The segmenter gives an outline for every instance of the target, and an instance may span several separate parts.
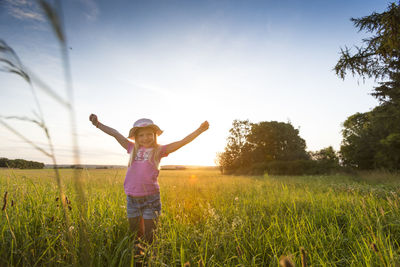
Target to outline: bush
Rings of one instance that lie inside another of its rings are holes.
[[[293,161],[274,161],[267,163],[265,167],[265,171],[269,174],[274,175],[307,175],[328,174],[339,170],[342,168],[338,165],[334,165],[329,162],[322,161],[308,160],[297,160]]]
[[[32,161],[28,161],[21,159],[17,159],[13,160],[5,158],[0,158],[0,167],[5,168],[10,168],[29,169],[43,169],[45,165],[44,164],[44,163]]]
[[[295,160],[293,161],[272,161],[265,163],[260,162],[244,167],[236,169],[224,169],[222,174],[231,175],[262,175],[266,173],[270,175],[309,175],[330,174],[338,172],[343,172],[350,173],[353,169],[343,167],[336,163],[332,163],[331,161],[319,160]]]

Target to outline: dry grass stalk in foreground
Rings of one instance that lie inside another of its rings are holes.
[[[4,211],[8,225],[9,229],[15,243],[16,246],[17,244],[17,240],[11,225],[8,214],[6,209],[7,205],[7,202],[8,192],[6,191],[3,198],[3,204],[2,211]]]
[[[301,257],[301,259],[302,267],[306,267],[307,265],[306,256],[306,252],[304,248],[302,246],[300,249]]]
[[[25,68],[12,48],[7,45],[4,41],[0,40],[0,63],[2,63],[0,70],[18,75],[24,79],[30,86],[36,105],[38,112],[33,114],[39,119],[37,120],[25,117],[7,116],[9,117],[2,116],[0,117],[8,119],[12,118],[35,123],[44,131],[49,145],[50,152],[41,148],[1,119],[0,123],[14,134],[29,144],[42,153],[51,158],[54,165],[57,166],[56,159],[50,134],[48,128],[45,123],[41,107],[33,85],[33,81],[48,95],[54,99],[69,111],[70,116],[71,134],[73,144],[74,158],[75,166],[80,164],[79,148],[77,140],[75,112],[74,112],[72,88],[72,81],[66,40],[64,32],[61,7],[61,1],[57,0],[53,6],[43,0],[38,0],[39,3],[53,28],[62,48],[62,58],[66,88],[69,99],[65,100],[43,82]],[[89,263],[89,259],[90,243],[88,243],[88,239],[86,226],[87,222],[86,213],[86,199],[82,184],[79,170],[75,170],[74,183],[80,205],[78,205],[78,209],[80,220],[80,228],[79,226],[80,237],[79,241],[81,254],[84,263]],[[64,217],[66,222],[65,230],[69,238],[71,245],[73,239],[69,230],[69,219],[67,213],[67,204],[64,200],[64,195],[58,168],[56,167],[54,169],[59,191],[59,195],[62,200]]]
[[[6,191],[3,198],[3,204],[2,211],[5,211],[7,203],[7,198],[8,192]]]

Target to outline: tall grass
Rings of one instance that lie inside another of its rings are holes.
[[[222,176],[216,171],[161,171],[160,181],[163,210],[157,232],[156,242],[146,252],[145,259],[148,264],[154,266],[182,266],[188,262],[193,266],[278,266],[283,255],[299,266],[304,262],[312,266],[393,266],[400,261],[399,241],[400,237],[400,188],[398,180],[383,184],[373,184],[346,176],[264,177],[243,177]],[[73,170],[60,170],[66,188],[65,193],[69,201],[71,224],[68,230],[73,234],[75,247],[69,245],[63,229],[64,221],[52,172],[45,170],[0,170],[0,187],[8,191],[8,203],[13,200],[13,208],[8,204],[7,211],[17,242],[16,246],[5,217],[1,217],[0,240],[3,245],[0,249],[0,265],[41,265],[74,264],[72,255],[78,255],[80,216],[78,210],[79,203],[73,184]],[[126,206],[123,189],[124,169],[114,170],[87,170],[82,184],[87,195],[87,221],[88,241],[91,245],[88,255],[89,265],[104,266],[128,266],[135,261],[125,212]]]
[[[195,265],[204,266],[276,266],[283,259],[298,264],[350,266],[366,265],[373,266],[391,266],[399,262],[400,215],[399,210],[399,185],[391,175],[384,185],[371,183],[375,176],[371,173],[367,178],[342,176],[332,177],[222,177],[217,172],[207,171],[200,172],[192,171],[163,172],[160,179],[164,209],[157,232],[156,242],[148,248],[144,257],[148,265],[163,266]],[[0,265],[42,266],[69,265],[128,266],[137,261],[132,252],[132,246],[125,213],[125,200],[123,189],[124,170],[91,170],[85,172],[85,180],[80,170],[56,170],[44,170],[26,171],[12,170],[0,170],[0,192],[3,196],[2,213],[0,220]],[[35,89],[41,90],[69,112],[75,164],[79,164],[79,148],[77,140],[72,84],[66,37],[64,31],[60,1],[55,1],[55,6],[41,0],[40,4],[60,44],[68,100],[63,98],[23,64],[15,52],[4,41],[0,40],[0,70],[19,75],[29,84],[37,107],[33,117],[0,116],[0,124],[50,158],[57,165],[51,137]],[[42,129],[48,142],[49,150],[39,147],[4,120],[16,119],[35,124]]]
[[[63,24],[63,14],[60,0],[53,1],[53,6],[44,0],[38,0],[43,12],[46,16],[50,25],[53,30],[61,48],[61,55],[64,73],[65,89],[68,96],[66,100],[62,97],[52,88],[40,79],[38,75],[28,69],[22,62],[15,51],[4,41],[0,39],[0,71],[3,71],[18,75],[28,83],[34,99],[37,110],[33,112],[34,118],[26,116],[0,116],[0,124],[37,150],[50,158],[55,167],[54,172],[58,187],[58,197],[61,203],[64,217],[63,231],[67,235],[69,240],[68,244],[73,245],[72,240],[76,240],[69,229],[71,228],[69,220],[69,214],[67,210],[70,206],[64,192],[64,190],[58,168],[51,135],[48,127],[45,122],[45,117],[43,113],[39,99],[36,93],[36,88],[40,89],[58,103],[61,108],[65,108],[69,113],[74,164],[79,166],[80,162],[79,146],[77,139],[76,120],[75,115],[71,73],[67,45],[67,40]],[[87,220],[86,215],[86,199],[84,191],[82,187],[80,170],[74,170],[74,184],[77,200],[80,204],[76,209],[80,219],[77,228],[80,235],[78,249],[72,258],[81,260],[74,263],[87,263],[90,247],[88,240],[86,225]],[[35,124],[43,130],[48,144],[48,149],[42,148],[26,136],[22,134],[4,120],[15,119]]]

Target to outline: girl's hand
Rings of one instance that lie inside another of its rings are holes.
[[[97,116],[95,114],[91,114],[89,117],[89,119],[92,123],[94,125],[97,127],[99,122]]]
[[[199,128],[201,132],[203,132],[207,130],[208,130],[209,126],[209,125],[208,121],[206,121],[202,123]]]

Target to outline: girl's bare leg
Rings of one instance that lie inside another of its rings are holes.
[[[142,217],[140,216],[138,217],[128,218],[130,228],[131,232],[135,234],[136,235],[136,239],[142,239],[144,235],[144,221]]]
[[[152,244],[154,239],[154,234],[157,224],[157,219],[144,219],[144,238],[147,244]]]
[[[130,229],[132,234],[133,232],[134,236],[134,241],[133,252],[136,258],[137,257],[141,257],[144,253],[144,249],[140,242],[144,237],[144,221],[142,217],[140,216],[141,217],[128,218]],[[135,267],[138,266],[142,267],[143,266],[143,262],[139,259],[137,258],[135,261]]]

